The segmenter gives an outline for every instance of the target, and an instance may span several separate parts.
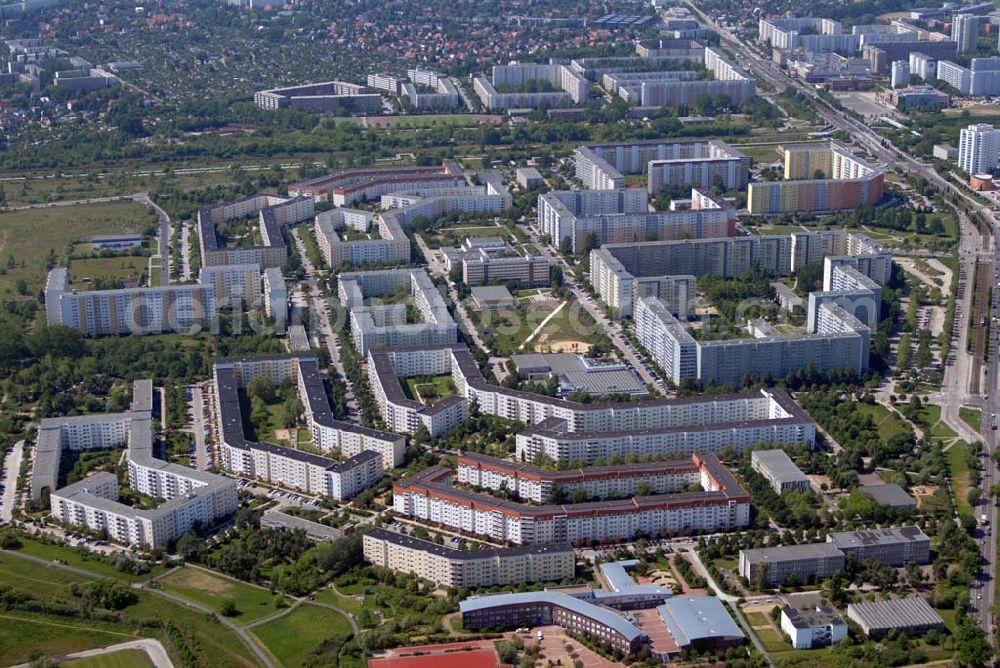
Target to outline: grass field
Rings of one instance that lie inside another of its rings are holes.
[[[504,309],[489,311],[485,311],[480,314],[480,330],[489,333],[493,339],[493,349],[496,354],[506,356],[517,352],[519,347],[530,333],[550,314],[557,304],[554,300],[527,304],[519,304],[516,309]]]
[[[428,245],[433,248],[460,246],[467,237],[483,237],[500,236],[507,238],[507,231],[503,226],[475,225],[466,225],[458,224],[457,226],[444,228],[433,235],[428,235]]]
[[[231,618],[241,624],[245,624],[277,612],[273,598],[269,591],[229,579],[198,568],[189,567],[178,569],[157,581],[164,590],[179,594],[213,608],[218,609],[224,601],[233,600],[240,613]]]
[[[121,611],[122,623],[110,623],[41,614],[14,612],[0,613],[0,666],[27,661],[31,652],[37,649],[49,656],[57,656],[143,637],[155,637],[164,642],[178,666],[182,664],[160,624],[171,625],[200,662],[209,662],[214,666],[248,667],[257,665],[249,648],[233,633],[216,620],[153,593],[139,592],[139,601]],[[140,579],[123,573],[102,562],[85,559],[71,549],[46,545],[22,538],[25,547],[14,553],[0,555],[0,581],[9,583],[43,598],[69,598],[69,583],[88,581],[86,576],[21,558],[17,554],[24,553],[61,562],[93,573],[95,578],[112,578],[124,581],[136,581]]]
[[[205,172],[196,174],[152,175],[136,176],[108,175],[104,178],[54,177],[50,174],[35,174],[18,181],[4,182],[3,189],[9,206],[38,204],[57,201],[86,199],[119,195],[123,193],[148,192],[164,187],[175,187],[181,190],[192,188],[202,188],[214,185],[234,183],[234,175],[226,166],[222,171]]]
[[[18,279],[25,279],[29,294],[33,294],[43,287],[47,271],[46,260],[50,250],[54,252],[57,266],[65,264],[67,247],[69,243],[88,241],[91,234],[105,234],[139,232],[151,222],[150,213],[140,204],[129,201],[103,203],[25,210],[0,213],[0,266],[7,268],[5,273],[0,276],[0,297],[14,294]],[[13,256],[15,267],[8,266]]]
[[[426,404],[431,404],[455,394],[454,384],[450,375],[443,375],[430,378],[420,377],[410,377],[405,379],[405,389],[409,397]]]
[[[127,649],[106,654],[62,662],[59,666],[75,668],[144,668],[154,666],[147,654],[141,650]]]
[[[910,426],[902,417],[879,404],[857,403],[857,409],[860,413],[871,416],[876,424],[881,438],[887,440],[899,433],[905,433],[910,431]]]
[[[960,516],[973,517],[972,507],[967,498],[967,491],[970,485],[968,462],[968,444],[963,441],[958,441],[947,451],[951,476],[951,482],[956,508]]]
[[[135,582],[148,580],[164,571],[163,566],[156,566],[150,572],[140,576],[136,576],[120,571],[113,566],[65,547],[55,545],[51,545],[27,538],[21,537],[22,547],[19,552],[49,560],[57,560],[65,564],[86,570],[93,573],[95,577],[107,577]],[[65,573],[60,572],[56,573],[63,581],[67,581]]]
[[[132,287],[145,286],[148,266],[148,259],[143,256],[122,256],[118,257],[76,259],[71,260],[69,270],[71,287],[80,291],[93,289],[92,281],[98,279],[123,281],[126,287]]]
[[[942,422],[940,418],[941,412],[941,407],[929,404],[925,404],[917,414],[919,423],[929,437],[939,439],[955,438],[957,435],[948,425]]]
[[[304,665],[306,657],[325,640],[336,634],[351,633],[351,628],[347,619],[333,610],[308,604],[304,604],[287,614],[275,620],[253,628],[252,632],[268,649],[281,664],[289,668]]]
[[[67,619],[16,612],[2,612],[0,616],[0,663],[7,665],[30,661],[32,652],[38,651],[50,656],[58,656],[132,640],[137,636],[129,633],[104,630],[103,625],[87,620]]]
[[[962,406],[959,410],[960,418],[968,425],[978,433],[981,430],[982,410],[978,408]]]
[[[438,115],[419,115],[380,117],[365,120],[367,124],[381,127],[390,126],[394,128],[458,127],[469,127],[478,125],[480,121],[475,116],[467,114],[442,114]],[[496,116],[492,117],[482,116],[491,120],[481,122],[499,123],[502,117]]]

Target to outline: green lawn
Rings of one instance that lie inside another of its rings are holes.
[[[510,355],[518,352],[521,345],[531,333],[553,310],[557,306],[557,302],[551,301],[544,301],[527,304],[519,304],[517,308],[486,311],[480,312],[480,330],[488,330],[493,340],[493,348],[495,353],[502,356]]]
[[[250,649],[232,632],[216,620],[154,593],[140,591],[138,602],[121,611],[121,623],[109,623],[40,614],[7,612],[0,615],[0,666],[29,660],[28,653],[37,648],[51,657],[109,645],[140,637],[155,637],[164,642],[178,666],[183,664],[176,650],[176,644],[158,625],[170,624],[199,663],[210,663],[214,666],[248,667],[257,665]],[[95,577],[132,581],[148,578],[148,574],[140,578],[128,575],[102,562],[84,558],[75,551],[22,538],[24,547],[17,552],[0,555],[0,582],[8,582],[45,599],[70,598],[68,587],[73,581],[84,582],[88,578],[56,567],[38,563],[16,556],[22,552],[51,560],[55,559],[93,573]],[[152,574],[163,572],[158,567]]]
[[[973,517],[972,508],[967,499],[967,491],[970,485],[969,473],[967,461],[968,453],[968,444],[963,441],[958,441],[947,451],[951,473],[951,484],[957,511],[959,515]]]
[[[136,639],[135,635],[121,631],[106,630],[106,625],[88,620],[80,620],[71,618],[49,617],[18,612],[0,612],[0,665],[10,665],[29,661],[33,651],[39,651],[48,656],[59,656]]]
[[[73,243],[89,242],[90,235],[139,232],[151,223],[150,212],[140,204],[130,201],[111,202],[4,212],[0,214],[0,266],[6,267],[6,273],[0,276],[0,297],[14,295],[18,279],[25,279],[29,293],[33,294],[44,286],[47,271],[46,260],[50,250],[55,254],[57,265],[65,265],[67,258],[67,246]],[[9,258],[13,258],[13,268]]]
[[[451,375],[442,375],[429,378],[423,377],[410,377],[405,379],[405,388],[409,397],[426,404],[432,404],[455,394],[454,384]]]
[[[193,567],[187,567],[178,569],[157,581],[165,591],[176,593],[201,603],[217,611],[226,600],[233,600],[240,613],[232,618],[241,624],[245,624],[269,615],[278,610],[274,605],[274,596],[267,590],[229,579],[202,569]]]
[[[71,548],[43,543],[29,538],[21,537],[22,547],[19,552],[49,560],[58,560],[68,565],[83,569],[93,573],[95,577],[110,577],[135,582],[148,580],[164,571],[163,566],[155,566],[150,572],[140,576],[136,576],[120,571],[112,565],[103,562],[87,554],[82,554]]]
[[[978,408],[962,406],[959,413],[961,419],[968,425],[978,433],[981,431],[982,410]]]
[[[766,627],[768,628],[754,629],[754,631],[768,652],[778,652],[791,649],[791,645],[784,639],[783,635],[772,627]]]
[[[857,409],[860,413],[871,416],[876,424],[881,438],[887,440],[899,433],[906,433],[911,430],[909,424],[898,414],[879,404],[870,404],[861,402],[856,404]]]
[[[141,650],[127,649],[96,656],[61,662],[59,666],[75,668],[143,668],[153,666],[152,662],[147,654]]]
[[[308,604],[304,604],[287,614],[275,620],[253,628],[251,632],[261,641],[282,665],[289,667],[304,665],[306,657],[325,640],[336,634],[351,633],[351,628],[347,619],[333,610]]]
[[[478,121],[474,116],[466,114],[437,114],[433,115],[410,115],[398,116],[383,120],[379,120],[380,124],[387,121],[395,128],[458,127],[469,127],[477,125]],[[497,117],[496,121],[489,122],[499,122],[501,117]]]
[[[466,226],[458,224],[454,227],[448,227],[444,228],[429,238],[429,244],[432,248],[460,246],[467,237],[484,237],[499,236],[507,238],[507,230],[501,226],[486,226],[478,225]]]
[[[752,626],[762,626],[769,625],[769,620],[765,614],[761,612],[743,612],[744,616],[749,624]]]
[[[949,426],[941,421],[941,407],[936,405],[929,404],[925,404],[917,414],[917,422],[930,438],[942,438],[940,439],[955,438],[958,436]]]
[[[359,596],[355,596],[341,593],[332,589],[323,589],[315,593],[315,601],[332,605],[352,614],[357,618],[363,609],[375,610],[378,607],[374,604],[373,597]],[[391,609],[385,608],[385,612],[391,612]]]
[[[121,281],[128,287],[145,286],[148,267],[148,259],[144,256],[120,256],[116,257],[75,259],[71,260],[69,269],[71,287],[80,291],[94,289],[93,281],[100,279],[108,281]]]

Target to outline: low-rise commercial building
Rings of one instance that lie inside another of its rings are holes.
[[[533,582],[555,582],[575,576],[575,553],[569,544],[542,544],[511,548],[491,548],[465,551],[446,547],[404,534],[377,528],[366,533],[362,539],[365,561],[396,572],[412,574],[446,588],[463,589],[474,589],[499,585],[516,585]]]
[[[527,353],[512,355],[510,361],[516,366],[519,379],[533,381],[546,381],[555,377],[558,381],[557,396],[566,397],[578,392],[583,392],[593,397],[603,397],[609,395],[627,395],[632,397],[647,396],[649,392],[646,386],[631,367],[627,363],[598,360],[572,353]]]
[[[921,596],[909,596],[909,597],[884,601],[874,601],[848,604],[847,616],[858,625],[866,636],[873,638],[880,638],[893,631],[913,636],[920,635],[932,630],[942,630],[945,625],[941,616]]]
[[[843,571],[845,563],[845,554],[833,543],[815,543],[743,550],[739,551],[739,574],[755,588],[758,584],[779,585],[791,583],[807,583],[821,580]]]
[[[482,311],[513,309],[517,307],[517,300],[506,287],[502,286],[488,285],[479,285],[471,288],[471,297],[477,308]]]
[[[516,170],[515,175],[515,180],[522,188],[530,190],[543,185],[544,181],[540,172],[535,167],[521,167]]]
[[[676,596],[657,607],[657,611],[667,630],[680,649],[685,650],[720,652],[732,647],[738,647],[746,642],[746,637],[727,610],[722,601],[712,596]]]
[[[828,606],[818,606],[814,608],[801,610],[786,606],[781,610],[780,623],[781,629],[789,638],[794,649],[811,649],[838,643],[847,636],[848,628],[846,623],[836,610]]]
[[[273,509],[267,509],[262,515],[260,521],[261,527],[289,530],[302,530],[310,540],[317,542],[333,542],[343,537],[344,533],[340,529],[292,515]]]
[[[906,526],[833,533],[827,535],[827,542],[834,545],[846,555],[852,556],[858,560],[872,559],[891,567],[900,567],[908,563],[925,564],[930,562],[930,540],[918,526]]]
[[[864,485],[859,487],[862,493],[878,505],[887,506],[899,510],[912,510],[916,509],[916,499],[908,493],[900,486],[894,483],[884,483],[886,484]]]
[[[799,491],[806,492],[810,490],[810,480],[795,464],[784,450],[754,450],[751,454],[751,468],[764,477],[778,495],[791,491]]]
[[[930,86],[920,85],[891,90],[886,93],[886,102],[900,110],[925,108],[939,110],[951,106],[951,96]]]

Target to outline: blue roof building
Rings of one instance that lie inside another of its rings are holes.
[[[645,633],[625,617],[608,608],[588,602],[567,594],[553,591],[540,591],[477,596],[465,600],[460,603],[464,629],[507,629],[551,625],[557,625],[585,636],[595,643],[615,649],[627,654],[636,651],[649,640]]]
[[[710,596],[686,597],[677,596],[672,598],[656,608],[668,631],[681,649],[718,650],[743,644],[747,638],[725,608],[724,604],[718,598]]]

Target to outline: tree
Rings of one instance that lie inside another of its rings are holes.
[[[573,239],[569,236],[563,236],[559,243],[559,252],[563,255],[568,257],[573,255]]]
[[[185,533],[177,542],[176,548],[178,555],[186,559],[196,561],[200,560],[206,549],[206,545],[204,540],[194,533]]]
[[[235,601],[231,599],[226,599],[221,605],[219,609],[220,614],[227,617],[234,617],[241,613],[240,612]]]
[[[552,265],[550,269],[550,286],[554,289],[558,289],[564,285],[564,275],[560,266]]]
[[[276,390],[274,385],[269,377],[261,375],[254,378],[248,383],[246,387],[247,395],[252,398],[256,398],[268,404],[273,403],[276,399]]]

